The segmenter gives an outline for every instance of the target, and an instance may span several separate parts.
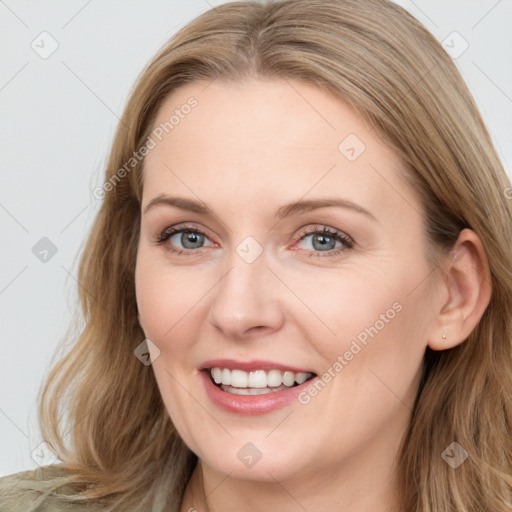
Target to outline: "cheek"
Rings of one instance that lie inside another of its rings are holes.
[[[376,274],[375,269],[364,272],[348,265],[346,267],[328,272],[324,269],[308,273],[300,272],[284,274],[283,279],[290,287],[299,300],[289,301],[288,305],[294,308],[290,314],[294,321],[303,326],[316,350],[330,361],[349,348],[353,339],[358,339],[363,343],[371,337],[367,330],[376,324],[378,332],[388,329],[388,325],[396,321],[400,315],[397,310],[401,310],[399,282],[393,281],[393,273],[389,272],[382,272],[386,277]]]
[[[388,422],[396,415],[405,417],[412,410],[418,387],[430,319],[426,310],[427,297],[413,294],[407,295],[410,290],[396,290],[395,292],[382,296],[380,302],[372,305],[374,309],[371,315],[354,312],[354,318],[358,315],[357,320],[351,321],[353,335],[344,337],[337,351],[333,350],[331,360],[338,363],[331,363],[329,369],[335,376],[331,381],[332,385],[329,392],[330,397],[342,397],[337,400],[340,407],[333,415],[333,425],[342,410],[348,424],[361,425],[367,421],[366,427],[360,427],[360,435],[373,436],[375,426]],[[358,435],[347,425],[346,436]]]
[[[345,401],[344,391],[350,390],[350,395],[357,402],[375,410],[396,400],[395,392],[408,402],[414,399],[417,380],[427,342],[429,325],[432,320],[428,303],[428,287],[424,284],[414,288],[411,283],[417,282],[417,268],[397,265],[380,269],[378,276],[370,271],[362,274],[354,270],[335,280],[314,281],[308,280],[297,288],[307,299],[307,304],[317,315],[321,322],[312,317],[311,325],[324,326],[314,338],[315,348],[324,361],[324,376],[328,387]],[[351,409],[349,400],[345,405]]]
[[[197,323],[192,322],[194,316],[201,307],[201,301],[208,291],[209,287],[205,281],[199,279],[193,271],[182,268],[173,268],[142,253],[138,257],[135,275],[136,295],[141,324],[147,337],[154,340],[158,345],[173,337],[173,345],[179,346],[179,338],[175,335],[180,330],[197,328]]]

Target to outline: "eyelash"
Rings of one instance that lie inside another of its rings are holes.
[[[318,225],[301,232],[296,238],[295,243],[302,240],[308,236],[315,234],[326,234],[345,245],[329,251],[322,254],[323,251],[310,251],[310,257],[333,257],[337,256],[341,253],[354,247],[354,243],[352,239],[343,233],[337,230],[333,230],[326,226],[320,226]],[[183,225],[177,227],[173,226],[165,228],[155,240],[156,245],[163,245],[169,238],[178,233],[189,232],[195,233],[206,236],[204,232],[193,226]],[[166,249],[180,256],[185,253],[188,257],[203,253],[202,248],[196,249],[176,249],[169,245]]]

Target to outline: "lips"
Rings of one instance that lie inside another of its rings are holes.
[[[299,368],[269,361],[255,360],[245,362],[223,359],[218,359],[204,362],[199,369],[208,396],[215,405],[228,412],[248,415],[263,414],[285,406],[289,403],[316,377],[315,373],[305,368]]]

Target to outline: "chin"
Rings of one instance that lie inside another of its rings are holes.
[[[245,440],[253,436],[239,436],[228,443],[217,446],[213,452],[207,446],[205,450],[200,450],[195,452],[204,463],[215,471],[233,478],[274,483],[276,479],[281,481],[288,479],[309,465],[300,447],[295,448],[291,445],[284,445],[282,436],[272,441],[264,439],[264,435],[260,433],[253,442]]]

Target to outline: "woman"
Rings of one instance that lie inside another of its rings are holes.
[[[95,195],[104,198],[81,261],[79,280],[85,327],[72,351],[55,367],[41,394],[40,415],[43,436],[64,463],[2,478],[1,510],[100,510],[175,511],[260,510],[427,511],[510,510],[512,505],[511,464],[512,386],[511,318],[512,274],[510,185],[474,102],[456,67],[433,36],[405,10],[385,0],[285,0],[266,4],[244,2],[221,5],[202,15],[174,36],[145,69],[127,105],[112,148],[103,186]],[[67,406],[68,422],[59,423],[60,412]]]

